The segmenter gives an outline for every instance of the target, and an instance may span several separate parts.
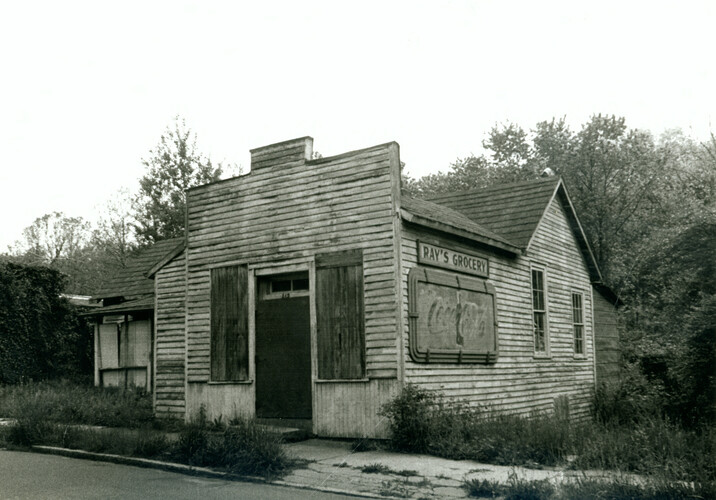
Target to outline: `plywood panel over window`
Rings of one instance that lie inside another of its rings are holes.
[[[321,254],[316,256],[316,302],[318,357],[318,378],[323,379],[360,379],[365,377],[365,332],[363,270],[362,250]]]
[[[119,353],[118,332],[118,328],[117,324],[99,324],[100,348],[100,355],[101,369],[110,369],[119,367]]]
[[[210,314],[211,344],[211,381],[243,381],[248,380],[248,275],[247,265],[216,268],[211,270]]]
[[[139,366],[145,366],[149,364],[150,360],[151,338],[151,322],[148,320],[132,321],[127,324],[127,355],[126,366],[134,367]]]

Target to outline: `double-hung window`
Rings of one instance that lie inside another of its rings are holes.
[[[531,273],[532,304],[533,314],[534,349],[536,354],[544,355],[548,354],[548,335],[547,312],[547,301],[545,279],[545,273],[543,269],[536,268],[532,268]]]
[[[574,336],[574,350],[575,354],[584,354],[584,317],[583,298],[583,294],[578,292],[572,292],[572,312]]]

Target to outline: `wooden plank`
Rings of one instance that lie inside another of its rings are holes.
[[[363,265],[363,253],[362,249],[351,249],[342,251],[316,254],[315,259],[317,269],[318,268],[324,268]]]
[[[211,269],[211,310],[210,314],[211,322],[211,379],[217,381],[239,381],[248,379],[248,307],[247,292],[248,276],[247,265]]]
[[[333,256],[325,255],[316,260],[316,301],[318,356],[318,379],[359,379],[365,376],[365,321],[363,299],[363,265],[356,263],[356,256],[362,254],[341,252]],[[349,261],[348,265],[337,265]]]

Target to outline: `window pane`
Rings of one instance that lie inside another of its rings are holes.
[[[309,281],[306,277],[306,279],[297,279],[293,280],[293,290],[308,290],[309,288]]]
[[[275,280],[271,282],[271,288],[273,293],[282,292],[286,292],[291,291],[291,280]]]
[[[575,352],[579,353],[583,353],[583,325],[575,325]]]
[[[534,324],[535,346],[535,351],[545,351],[545,344],[544,313],[540,312],[534,312]]]
[[[543,311],[545,308],[544,297],[544,281],[543,272],[538,270],[532,270],[532,280],[533,302],[533,309],[540,311]]]

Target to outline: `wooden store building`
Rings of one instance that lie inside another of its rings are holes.
[[[313,159],[312,138],[306,137],[251,150],[251,171],[246,175],[193,188],[187,194],[187,227],[185,240],[165,242],[146,259],[140,277],[153,293],[142,297],[152,310],[133,317],[151,321],[146,384],[154,390],[156,415],[192,418],[203,405],[209,418],[246,416],[304,424],[317,435],[341,437],[385,437],[388,425],[377,413],[408,382],[443,393],[447,398],[521,414],[553,410],[556,400],[567,403],[573,419],[586,415],[597,379],[614,376],[617,364],[614,298],[601,284],[600,273],[563,182],[558,177],[438,196],[430,200],[413,199],[401,192],[399,145],[393,142],[326,158]],[[121,330],[116,368],[104,366],[105,320],[98,322],[99,371],[105,377],[122,368]],[[130,314],[131,302],[109,303],[111,315]],[[122,322],[129,335],[132,321]],[[126,369],[134,369],[128,357]]]

